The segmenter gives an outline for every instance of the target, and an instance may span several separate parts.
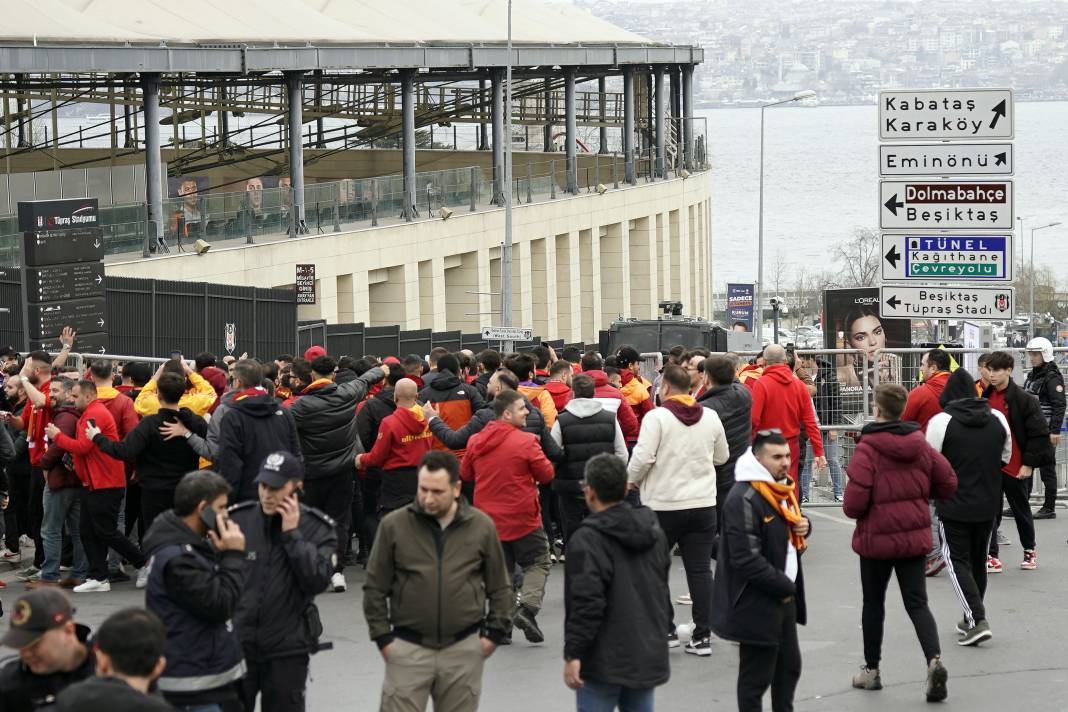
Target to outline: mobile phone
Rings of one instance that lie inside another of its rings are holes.
[[[200,519],[208,526],[209,530],[216,531],[218,534],[218,517],[217,512],[210,506],[203,509],[200,514]]]
[[[96,428],[97,426],[95,420],[96,419],[89,419],[87,422],[91,427]]]
[[[182,356],[182,352],[178,350],[174,350],[170,352],[170,359],[175,360],[180,360]]]

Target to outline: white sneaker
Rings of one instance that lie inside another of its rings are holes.
[[[0,560],[7,563],[14,564],[22,563],[22,558],[20,553],[11,551],[4,548],[0,553]]]
[[[71,589],[76,593],[111,592],[111,583],[106,580],[100,581],[93,579],[88,579],[82,584]]]
[[[149,575],[149,569],[147,565],[138,570],[135,585],[136,589],[143,589],[147,586]]]
[[[335,572],[331,578],[331,589],[335,592],[345,592],[347,589],[347,584],[344,575],[340,572]]]
[[[34,540],[26,534],[24,534],[19,537],[19,541],[20,547],[34,547]]]

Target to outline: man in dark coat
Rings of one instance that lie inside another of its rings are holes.
[[[1064,380],[1059,367],[1055,361],[1052,342],[1043,337],[1036,337],[1027,343],[1027,354],[1032,369],[1027,376],[1024,389],[1038,398],[1041,410],[1049,425],[1049,435],[1054,454],[1047,463],[1039,467],[1044,490],[1043,504],[1033,515],[1034,519],[1051,519],[1056,517],[1055,507],[1058,482],[1055,453],[1061,437],[1061,432],[1064,422],[1066,403],[1064,388]],[[1034,478],[1028,479],[1029,493],[1032,487]]]
[[[703,363],[704,381],[704,391],[697,399],[697,404],[717,412],[724,429],[730,454],[726,462],[716,467],[717,482],[716,511],[722,511],[722,506],[735,480],[735,465],[738,459],[748,448],[751,441],[751,415],[752,397],[750,391],[739,383],[735,376],[735,363],[729,356],[717,354],[706,358]],[[722,530],[722,518],[718,528]]]
[[[667,682],[670,675],[668,650],[663,641],[663,631],[671,625],[671,606],[667,582],[671,563],[666,538],[653,511],[645,507],[632,507],[625,501],[627,477],[626,465],[617,456],[605,453],[594,456],[586,462],[583,492],[591,514],[577,526],[568,549],[565,583],[565,684],[576,691],[578,708],[615,709],[653,709],[654,688]]]
[[[338,530],[339,554],[331,584],[334,592],[346,591],[347,585],[343,574],[344,560],[349,548],[355,480],[354,458],[363,451],[356,423],[357,404],[366,397],[371,386],[383,378],[383,370],[377,367],[342,383],[332,381],[337,364],[330,356],[322,355],[311,362],[313,381],[303,389],[300,396],[290,408],[301,442],[301,447],[308,475],[304,483],[305,499],[308,505],[319,509],[337,522]],[[370,544],[363,541],[364,548]]]
[[[236,393],[220,428],[216,468],[232,487],[231,501],[235,502],[257,498],[257,488],[254,480],[264,459],[272,452],[283,449],[300,456],[301,450],[297,429],[292,413],[287,409],[281,408],[263,384],[261,365],[253,359],[243,359],[235,365]]]
[[[752,447],[736,463],[736,483],[723,505],[724,526],[713,589],[711,627],[718,636],[740,643],[740,660],[737,685],[738,712],[761,712],[763,695],[770,685],[773,710],[785,712],[793,709],[793,697],[801,672],[801,656],[796,625],[806,623],[806,606],[801,556],[811,529],[809,520],[800,513],[794,485],[789,476],[791,451],[788,441],[776,430],[758,432]]]
[[[243,647],[247,671],[241,687],[245,710],[253,710],[260,695],[262,710],[274,712],[303,712],[310,653],[315,652],[318,641],[311,638],[306,624],[307,616],[318,617],[313,600],[329,584],[337,558],[338,543],[335,522],[324,513],[300,503],[296,493],[302,488],[305,472],[303,464],[289,452],[276,452],[267,457],[256,480],[259,487],[259,501],[239,503],[229,510],[230,517],[244,532],[251,565],[249,577],[235,615],[235,623]]]

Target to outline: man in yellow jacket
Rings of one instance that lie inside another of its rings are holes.
[[[180,359],[172,359],[162,364],[152,378],[145,386],[135,400],[135,410],[139,416],[143,417],[157,413],[160,407],[157,392],[157,380],[163,373],[169,371],[185,377],[187,382],[187,388],[178,405],[179,409],[187,408],[198,416],[204,416],[215,402],[217,395],[212,385],[190,367],[188,363]]]
[[[546,388],[534,381],[536,364],[533,358],[527,354],[519,354],[507,360],[505,365],[515,376],[519,383],[517,390],[529,400],[543,415],[547,429],[551,429],[556,420],[558,413],[551,394]]]

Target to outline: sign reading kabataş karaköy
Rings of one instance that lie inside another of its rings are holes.
[[[1006,176],[1014,173],[1013,143],[937,143],[933,144],[884,144],[879,146],[880,176]]]
[[[19,232],[37,232],[91,228],[100,227],[98,198],[82,198],[32,201],[19,201],[18,206]]]
[[[880,225],[883,229],[992,230],[1012,230],[1014,226],[1012,181],[990,182],[931,182],[922,181],[884,181],[880,183]]]
[[[999,320],[1011,318],[1013,314],[1014,290],[1010,287],[965,286],[953,287],[926,287],[895,285],[883,285],[880,289],[880,315],[885,318]]]
[[[963,235],[883,234],[882,239],[881,277],[888,281],[925,281],[1008,282],[1013,280],[1013,248],[1012,235]]]
[[[924,89],[882,91],[879,95],[879,136],[881,140],[1012,139],[1014,135],[1014,115],[1012,89]]]

